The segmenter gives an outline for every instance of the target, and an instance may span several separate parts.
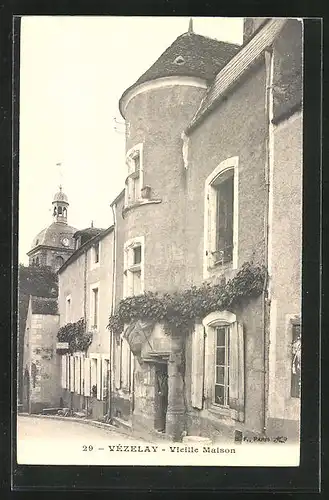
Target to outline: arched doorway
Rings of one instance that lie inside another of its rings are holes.
[[[23,412],[28,413],[29,413],[30,401],[30,377],[27,368],[26,368],[24,372],[23,383]]]

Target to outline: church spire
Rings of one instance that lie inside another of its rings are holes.
[[[190,18],[189,23],[188,32],[189,34],[194,33],[193,28],[193,18]]]

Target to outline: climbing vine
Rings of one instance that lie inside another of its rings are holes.
[[[166,323],[171,330],[185,331],[189,330],[196,319],[201,318],[212,312],[229,308],[233,304],[237,305],[247,298],[256,298],[262,293],[267,275],[266,269],[262,266],[245,263],[233,278],[225,283],[213,285],[206,282],[199,287],[193,286],[180,292],[160,294],[153,292],[146,292],[142,295],[129,297],[120,301],[115,312],[109,319],[108,329],[115,334],[121,333],[125,325],[138,320],[147,320]]]
[[[92,341],[92,333],[86,331],[86,327],[85,322],[83,318],[74,323],[69,323],[60,328],[57,334],[58,342],[67,342],[69,345],[69,352],[72,353],[78,351],[86,351],[91,343]]]

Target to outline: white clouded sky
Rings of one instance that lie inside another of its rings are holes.
[[[174,40],[188,29],[189,18],[183,17],[23,17],[21,38],[20,105],[20,181],[19,204],[19,262],[27,262],[26,254],[36,234],[51,223],[51,202],[60,182],[69,199],[68,223],[79,229],[90,226],[92,219],[97,227],[108,227],[112,222],[110,203],[122,189],[126,174],[124,156],[124,134],[116,132],[114,118],[122,122],[118,107],[118,101],[124,90],[140,77]],[[193,25],[196,33],[229,42],[242,43],[242,18],[194,18]],[[59,161],[63,163],[62,175],[56,165]]]

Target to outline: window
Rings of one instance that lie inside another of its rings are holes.
[[[65,319],[66,323],[70,323],[72,319],[71,316],[71,295],[70,295],[66,297],[66,302]]]
[[[243,325],[237,322],[235,314],[228,311],[219,311],[209,314],[200,324],[196,324],[192,337],[191,397],[192,406],[199,409],[206,409],[215,413],[227,415],[236,420],[244,421],[244,334]]]
[[[128,176],[126,180],[125,195],[125,206],[135,203],[141,199],[141,192],[143,185],[142,153],[142,143],[133,148],[127,153],[126,157],[126,161],[128,168]]]
[[[216,191],[216,238],[214,254],[214,264],[230,261],[232,260],[233,240],[233,171],[230,170],[226,179],[221,180],[218,184],[214,184],[214,188]]]
[[[292,322],[292,355],[291,378],[291,397],[300,398],[301,380],[301,326],[299,322]]]
[[[143,275],[144,271],[143,256],[143,238],[136,238],[131,240],[125,244],[124,253],[124,292],[125,296],[129,296],[142,294],[144,289],[144,279]]]
[[[62,215],[62,208],[60,205],[58,208],[58,215]]]
[[[99,263],[99,242],[93,247],[94,253],[94,263]]]
[[[36,257],[36,261],[35,261],[37,266],[39,266],[40,261],[39,263],[39,257]]]
[[[98,288],[93,288],[92,291],[92,326],[93,328],[97,328],[98,326],[98,307],[99,293]]]
[[[234,157],[222,162],[208,177],[205,184],[204,234],[204,277],[206,278],[214,271],[227,263],[232,263],[233,269],[237,268],[238,244],[238,158]]]
[[[229,406],[229,362],[230,358],[229,353],[229,340],[230,342],[229,328],[227,327],[217,327],[215,337],[215,357],[214,396],[214,404],[218,404],[224,406]]]
[[[99,266],[100,262],[100,242],[98,242],[94,244],[91,249],[91,268],[93,268]]]

